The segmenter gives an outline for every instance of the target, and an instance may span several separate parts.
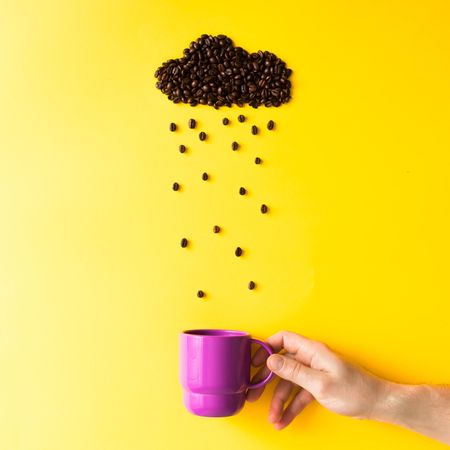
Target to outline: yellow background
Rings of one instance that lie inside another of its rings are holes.
[[[277,433],[266,420],[272,384],[259,403],[248,404],[237,417],[207,420],[190,415],[182,407],[178,375],[177,332],[189,327],[225,327],[243,329],[263,339],[284,327],[321,340],[378,374],[403,382],[449,382],[450,136],[450,38],[448,2],[411,0],[244,2],[170,1],[0,1],[0,450],[244,449],[249,450],[346,448],[438,449],[441,444],[389,425],[338,417],[314,403],[288,429]],[[237,125],[238,108],[220,110],[171,104],[154,86],[154,70],[166,59],[180,56],[184,47],[203,33],[225,33],[246,50],[272,50],[293,68],[294,101],[278,109],[244,109],[250,121]],[[276,132],[250,136],[249,126],[254,123],[262,127],[271,117],[278,125]],[[200,126],[194,133],[186,128],[189,117],[197,118]],[[178,245],[182,236],[192,239],[192,246],[184,251]],[[237,244],[248,251],[239,261],[232,252]],[[203,128],[212,139],[201,144],[196,135]],[[230,143],[235,139],[243,144],[240,152],[231,152]],[[267,216],[257,210],[263,201],[272,208]],[[183,193],[170,190],[173,180],[184,185]],[[236,194],[240,184],[250,189],[247,198]],[[181,125],[178,133],[167,131],[171,120]],[[205,169],[213,176],[208,184],[199,179]],[[259,285],[252,293],[245,287],[251,278]],[[183,142],[191,149],[183,156],[176,149]],[[223,235],[210,232],[214,223],[223,226]],[[197,288],[208,292],[206,301],[196,298]],[[234,122],[227,128],[220,124],[225,114]],[[251,163],[256,154],[265,160],[260,167]]]

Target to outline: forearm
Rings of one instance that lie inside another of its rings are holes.
[[[385,381],[381,389],[378,402],[373,411],[372,418],[380,421],[392,423],[409,429],[430,437],[450,445],[450,388],[442,386],[418,385],[405,385]]]

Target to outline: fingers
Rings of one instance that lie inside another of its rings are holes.
[[[300,335],[286,331],[281,331],[268,338],[266,342],[271,345],[275,352],[285,349],[289,353],[294,354],[296,359],[302,363],[318,370],[332,370],[335,366],[339,358],[325,345],[317,341],[314,341]],[[256,364],[264,361],[262,354],[258,355],[258,351],[254,358]]]
[[[256,389],[248,389],[246,398],[248,402],[253,402],[258,400],[261,396],[264,391],[264,386]],[[252,384],[255,384],[267,377],[270,372],[266,365],[265,367],[260,368],[256,374],[254,376],[251,381]]]
[[[276,423],[280,419],[283,412],[284,406],[293,391],[295,386],[292,382],[282,379],[281,379],[278,384],[274,391],[269,411],[269,422]]]
[[[301,389],[295,396],[292,400],[288,406],[284,411],[280,419],[275,422],[274,425],[277,430],[281,430],[291,423],[304,409],[314,398],[311,393],[304,389]]]
[[[267,361],[267,367],[275,373],[275,374],[284,379],[292,382],[309,391],[314,395],[319,391],[321,385],[323,385],[323,380],[327,375],[323,372],[311,368],[299,362],[292,358],[282,355],[276,354],[270,356]]]

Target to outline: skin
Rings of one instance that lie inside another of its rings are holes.
[[[449,386],[413,385],[399,384],[378,377],[347,361],[324,344],[288,331],[280,331],[266,340],[277,353],[268,358],[264,350],[258,350],[253,357],[252,364],[260,369],[252,381],[256,382],[268,375],[270,368],[280,379],[275,389],[269,411],[269,419],[277,430],[281,430],[291,423],[314,398],[324,407],[335,413],[359,419],[370,419],[399,425],[450,445],[450,390]],[[255,401],[262,395],[264,388],[248,390],[247,401]]]

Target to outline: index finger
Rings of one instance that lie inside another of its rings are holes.
[[[327,346],[320,342],[309,339],[301,335],[287,331],[280,331],[267,339],[266,342],[277,352],[284,350],[294,355],[296,360],[306,365],[318,370],[326,370],[330,369],[338,358]],[[267,355],[260,348],[255,354],[252,360],[253,365],[258,366],[264,363],[267,359]]]

